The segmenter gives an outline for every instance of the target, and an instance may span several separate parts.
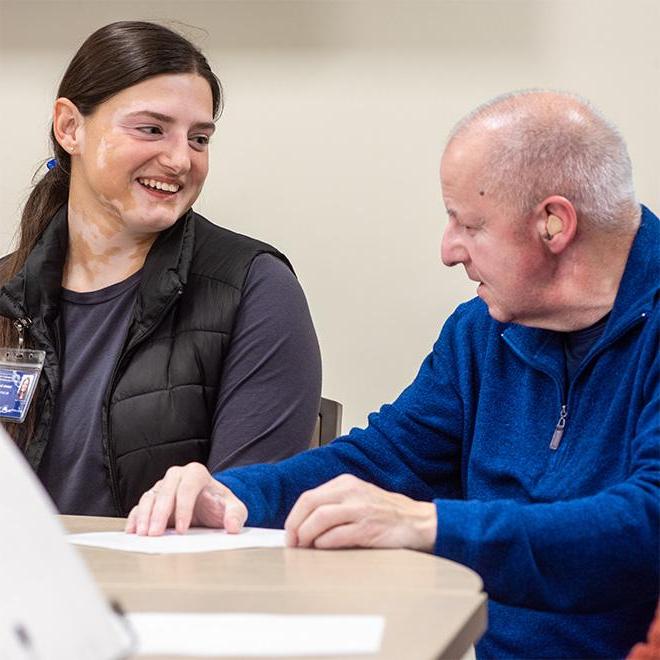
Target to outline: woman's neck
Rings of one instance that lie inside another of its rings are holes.
[[[144,264],[147,254],[158,234],[152,233],[138,235],[130,234],[121,223],[120,219],[94,215],[75,209],[70,203],[68,211],[69,240],[66,259],[63,272],[62,287],[77,292],[95,291],[125,280],[140,269]]]

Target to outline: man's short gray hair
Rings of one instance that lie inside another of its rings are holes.
[[[529,214],[536,205],[552,194],[563,196],[573,204],[580,220],[589,226],[607,231],[625,230],[630,228],[631,219],[640,215],[633,188],[631,163],[624,140],[618,129],[587,101],[569,93],[538,90],[525,90],[499,96],[478,107],[459,122],[450,133],[448,144],[475,129],[490,138],[482,172],[486,189],[497,199],[522,216]]]

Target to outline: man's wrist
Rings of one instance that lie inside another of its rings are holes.
[[[437,512],[435,504],[431,502],[420,502],[415,502],[416,507],[416,511],[413,524],[415,532],[415,537],[416,541],[412,549],[430,553],[434,553],[437,531]]]

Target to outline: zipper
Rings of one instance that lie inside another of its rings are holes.
[[[32,320],[27,317],[23,318],[16,318],[13,323],[14,327],[17,329],[18,335],[18,346],[19,350],[23,350],[24,346],[25,330],[32,325]]]
[[[643,312],[623,327],[616,335],[612,337],[605,343],[599,346],[596,351],[587,355],[580,367],[576,372],[571,382],[568,387],[567,402],[570,402],[573,385],[587,365],[597,356],[608,348],[626,334],[632,329],[646,320],[647,314]],[[551,450],[556,451],[559,447],[564,434],[567,419],[568,409],[567,404],[562,404],[559,418],[555,427],[549,446]]]
[[[102,413],[102,441],[104,450],[108,460],[108,468],[110,476],[110,482],[111,492],[117,513],[121,516],[129,513],[123,512],[119,495],[119,489],[114,461],[114,455],[111,451],[109,440],[111,434],[109,408],[111,396],[120,367],[133,351],[150,336],[183,293],[184,288],[180,287],[167,303],[154,323],[140,335],[132,340],[119,355],[111,376],[103,404]]]
[[[568,387],[568,392],[566,393],[560,381],[551,373],[523,354],[505,338],[503,332],[499,334],[512,351],[522,360],[531,366],[551,377],[555,382],[559,390],[560,396],[560,402],[564,394],[566,394],[566,401],[570,401],[574,383],[589,363],[598,355],[608,348],[635,327],[645,321],[647,317],[647,313],[643,312],[630,321],[605,343],[599,346],[593,353],[590,351],[586,358],[580,366]],[[556,451],[559,447],[564,435],[568,412],[567,402],[561,405],[560,415],[554,430],[549,447],[551,450]]]
[[[548,376],[555,384],[559,394],[558,398],[560,402],[569,399],[570,395],[571,387],[566,385],[554,372],[546,369],[536,361],[531,359],[521,352],[504,337],[504,333],[499,333],[511,351],[527,364]],[[553,432],[549,448],[554,451],[558,449],[564,433],[567,417],[567,403],[561,403],[560,415]]]
[[[567,414],[567,408],[566,404],[562,404],[561,409],[560,416],[554,430],[551,441],[549,446],[551,450],[557,450],[559,446],[564,433],[564,429],[566,424]]]

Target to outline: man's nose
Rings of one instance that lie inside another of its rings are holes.
[[[461,263],[465,263],[468,259],[468,253],[459,235],[454,223],[451,218],[444,232],[441,243],[441,257],[443,264],[450,267]]]

